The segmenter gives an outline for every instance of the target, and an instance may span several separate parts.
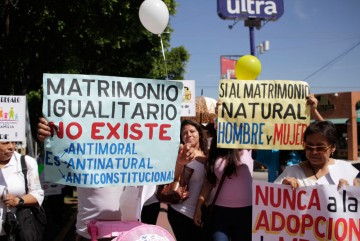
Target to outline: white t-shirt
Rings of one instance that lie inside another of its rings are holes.
[[[17,196],[21,196],[25,195],[25,187],[24,176],[22,172],[21,163],[21,155],[15,151],[9,162],[4,166],[0,170],[0,196],[1,194],[0,203],[0,218],[1,216],[0,225],[0,236],[5,234],[2,228],[2,223],[5,218],[5,214],[7,210],[1,197],[5,194],[6,189],[8,193],[13,194]],[[44,192],[41,187],[38,172],[38,167],[37,163],[35,159],[29,156],[25,156],[25,160],[27,167],[28,193],[35,197],[40,206],[43,202],[44,196]],[[16,209],[14,206],[12,209]]]
[[[76,228],[79,235],[89,239],[90,237],[87,231],[87,222],[91,220],[107,220],[130,221],[140,221],[142,207],[145,201],[154,194],[156,186],[154,185],[150,185],[146,186],[140,186],[136,187],[132,186],[116,186],[100,188],[85,188],[79,187],[77,188],[78,202],[78,210]]]
[[[317,181],[310,178],[306,177],[303,171],[299,165],[295,165],[287,167],[280,176],[276,179],[274,183],[281,184],[283,180],[288,177],[293,177],[299,180],[301,186],[324,185],[334,184],[337,185],[340,179],[344,179],[348,181],[349,185],[351,186],[353,185],[353,181],[356,177],[359,172],[356,168],[351,165],[351,163],[341,160],[334,159],[334,164],[328,165],[329,173],[324,176],[320,177]]]

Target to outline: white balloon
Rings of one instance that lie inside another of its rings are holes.
[[[159,0],[145,0],[141,5],[139,11],[139,17],[142,24],[146,29],[155,34],[161,34],[165,29],[168,24],[169,18],[169,13],[168,9],[166,5],[163,1]]]

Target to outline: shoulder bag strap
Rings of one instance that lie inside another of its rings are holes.
[[[25,156],[23,155],[21,155],[21,162],[22,172],[24,176],[25,188],[26,194],[28,193],[27,178],[27,167],[25,159]]]
[[[215,194],[212,202],[211,205],[212,206],[214,205],[216,201],[219,194],[221,188],[224,182],[226,176],[225,171],[224,169],[224,172],[220,181],[219,185]]]

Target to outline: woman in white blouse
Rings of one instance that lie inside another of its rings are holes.
[[[304,132],[303,138],[305,155],[306,159],[298,165],[289,166],[285,170],[275,181],[274,183],[290,185],[294,188],[303,186],[322,185],[337,185],[339,189],[345,185],[356,186],[358,185],[356,178],[359,171],[348,162],[343,160],[334,159],[332,156],[336,149],[337,139],[336,129],[333,123],[329,121],[312,122]]]
[[[18,207],[24,205],[28,206],[35,205],[41,205],[44,198],[44,192],[41,187],[38,172],[38,166],[36,160],[29,156],[25,156],[25,160],[27,167],[28,195],[26,194],[24,176],[22,172],[21,161],[21,155],[15,151],[15,142],[0,142],[0,192],[1,196],[0,205],[0,215],[1,219],[0,230],[0,240],[6,240],[6,234],[2,227],[2,223],[4,222],[7,208],[14,210]]]

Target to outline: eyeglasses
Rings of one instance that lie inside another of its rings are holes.
[[[315,151],[320,153],[324,153],[325,152],[330,148],[332,147],[332,145],[326,146],[316,146],[304,145],[304,150],[307,151],[311,151],[311,152]]]

